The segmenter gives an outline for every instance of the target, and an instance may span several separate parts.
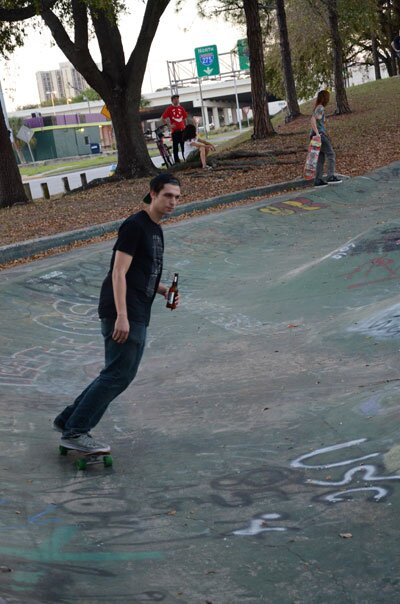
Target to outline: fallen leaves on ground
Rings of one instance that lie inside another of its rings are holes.
[[[204,173],[201,169],[191,168],[179,171],[182,187],[181,204],[213,197],[232,192],[264,186],[301,177],[307,150],[310,115],[303,115],[293,122],[277,126],[277,135],[264,140],[250,140],[227,152],[217,153],[213,158],[215,170]],[[36,201],[28,205],[16,206],[0,210],[0,246],[122,219],[143,207],[141,200],[148,190],[148,178],[127,181],[109,182],[86,190],[45,201]],[[400,159],[400,149],[394,142],[400,138],[400,123],[397,97],[399,84],[397,77],[348,89],[352,114],[331,117],[327,122],[337,157],[337,172],[353,176],[360,175]],[[218,211],[226,207],[248,204],[258,198],[192,213],[196,215]],[[57,249],[58,252],[105,239],[114,238],[114,233],[102,237]],[[312,107],[310,102],[302,110],[311,113]],[[334,113],[334,104],[327,107],[327,113]],[[57,253],[53,250],[37,257]],[[174,220],[181,220],[189,216],[185,215]]]

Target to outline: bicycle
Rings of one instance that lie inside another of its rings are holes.
[[[174,164],[174,160],[170,152],[171,147],[166,144],[164,140],[165,137],[164,132],[164,126],[160,126],[155,129],[156,143],[157,147],[166,167],[172,166]]]

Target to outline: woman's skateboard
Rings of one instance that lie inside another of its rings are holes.
[[[316,170],[321,147],[321,137],[313,136],[310,140],[309,146],[304,169],[304,176],[305,180],[311,180],[315,178]]]
[[[85,470],[88,465],[100,464],[101,463],[106,467],[112,467],[113,463],[112,457],[109,452],[104,451],[94,452],[88,452],[80,450],[68,448],[60,444],[59,449],[60,455],[65,456],[70,452],[78,454],[78,458],[74,462],[76,469],[81,470]]]

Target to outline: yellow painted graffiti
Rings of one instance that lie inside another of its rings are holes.
[[[280,207],[275,207],[271,205],[271,206],[260,208],[260,212],[274,215],[278,215],[280,216],[294,214],[295,212],[294,210],[279,208]]]
[[[303,197],[299,197],[297,198],[273,203],[273,204],[259,208],[259,211],[266,214],[270,214],[276,216],[286,216],[291,215],[305,211],[306,212],[319,210],[322,208],[327,207],[323,204],[314,202],[310,199]]]
[[[313,211],[318,210],[322,207],[318,205],[313,206],[309,205],[306,205],[299,201],[290,200],[288,201],[284,201],[285,205],[289,205],[291,206],[300,208],[301,210],[308,211]]]

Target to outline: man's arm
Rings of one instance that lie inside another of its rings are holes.
[[[112,337],[114,341],[121,344],[125,343],[128,337],[130,328],[127,312],[126,299],[127,286],[126,285],[126,274],[131,264],[133,257],[121,251],[116,251],[115,259],[112,274],[112,281],[114,297],[114,300],[117,312],[117,316]]]
[[[169,106],[163,113],[161,116],[162,123],[165,125],[168,125],[168,121],[170,121],[169,108]]]

